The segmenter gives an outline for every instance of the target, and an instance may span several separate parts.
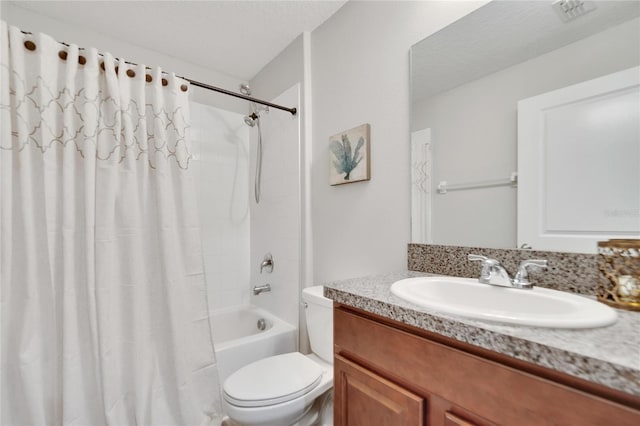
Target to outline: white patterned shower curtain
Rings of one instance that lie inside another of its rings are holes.
[[[62,45],[44,34],[26,35],[2,22],[0,101],[0,267],[1,373],[0,425],[197,425],[213,423],[220,413],[219,387],[208,313],[197,208],[190,170],[188,92],[181,89],[185,82],[156,68],[152,72],[90,49]]]

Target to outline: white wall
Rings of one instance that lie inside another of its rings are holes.
[[[304,80],[304,55],[303,51],[305,34],[301,34],[292,42],[256,75],[250,82],[254,97],[255,96],[262,99],[272,99],[281,94],[295,84],[300,83]]]
[[[313,103],[313,131],[311,180],[314,280],[318,284],[330,280],[407,269],[407,246],[410,236],[410,182],[409,159],[410,146],[409,115],[409,49],[411,45],[487,2],[368,2],[350,1],[312,33],[311,39]],[[364,123],[371,123],[371,181],[330,187],[328,183],[328,139],[331,135]]]
[[[57,40],[76,44],[82,47],[94,47],[103,52],[109,52],[115,56],[137,63],[152,67],[160,66],[166,71],[198,81],[230,90],[236,91],[242,82],[239,78],[193,64],[177,58],[160,53],[163,47],[158,46],[157,50],[151,50],[137,46],[135,40],[129,41],[120,40],[94,32],[90,27],[78,27],[16,6],[5,1],[0,1],[1,7],[1,16],[8,24],[16,26],[25,31],[46,33]],[[246,102],[207,90],[193,86],[188,90],[192,90],[191,99],[198,102],[238,112],[246,111]]]
[[[219,309],[249,303],[248,284],[249,280],[249,128],[244,123],[242,115],[191,101],[191,137],[194,159],[193,170],[201,221],[203,257],[208,287],[208,300],[210,310]]]
[[[491,188],[437,194],[436,188],[439,181],[444,180],[451,184],[508,178],[517,168],[517,101],[526,98],[638,65],[640,61],[639,18],[627,22],[561,48],[434,96],[413,106],[412,117],[412,130],[431,128],[433,155],[432,221],[433,243],[440,244],[509,248],[516,247],[516,189],[508,187]]]
[[[253,187],[258,139],[258,126],[251,128],[250,217],[251,246],[250,251],[250,287],[270,283],[272,291],[255,296],[251,293],[251,303],[264,308],[294,326],[298,326],[299,310],[300,254],[300,174],[299,163],[300,127],[300,118],[285,112],[272,109],[269,113],[261,112],[261,122],[263,153],[260,202],[255,203]],[[300,102],[300,88],[297,84],[274,99],[274,103],[296,107]],[[260,264],[266,252],[273,254],[274,266],[272,273],[264,272],[260,274]]]

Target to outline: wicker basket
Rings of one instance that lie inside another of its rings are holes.
[[[631,310],[640,311],[640,239],[615,239],[598,243],[598,259],[600,275],[597,291],[598,300],[614,307]]]

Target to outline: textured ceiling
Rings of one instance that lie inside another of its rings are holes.
[[[551,6],[552,1],[493,1],[413,46],[411,50],[412,70],[412,101],[416,102],[438,93],[442,92],[551,51],[636,17],[640,14],[640,1],[613,1],[591,1],[596,5],[596,9],[568,23],[563,23]]]
[[[340,8],[347,1],[137,1],[11,1],[15,5],[70,24],[83,27],[107,36],[182,59],[195,64],[246,80],[253,77],[303,31],[312,31]]]

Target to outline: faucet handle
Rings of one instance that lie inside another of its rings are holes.
[[[519,267],[523,267],[532,266],[540,268],[547,268],[548,264],[548,260],[536,259],[526,259],[528,260],[524,260],[520,263]]]
[[[497,266],[501,264],[498,260],[486,257],[486,256],[474,254],[468,254],[468,260],[471,261],[478,261],[482,262],[483,267],[488,267]]]
[[[513,280],[513,286],[521,288],[530,288],[534,285],[529,281],[527,267],[532,267],[536,268],[545,269],[548,267],[548,261],[539,259],[530,259],[521,261],[515,277]]]
[[[499,261],[482,255],[472,254],[468,254],[468,261],[478,261],[482,262],[482,270],[480,276],[478,280],[483,283],[489,283],[491,276],[492,272],[492,268],[496,267],[500,265]]]
[[[474,254],[468,254],[468,260],[471,261],[485,261],[489,259],[486,256]]]
[[[260,273],[262,274],[264,268],[269,273],[273,272],[274,264],[273,257],[271,253],[266,253],[260,266]]]

